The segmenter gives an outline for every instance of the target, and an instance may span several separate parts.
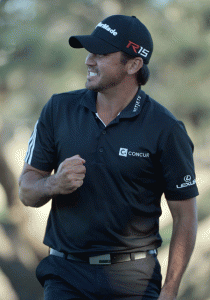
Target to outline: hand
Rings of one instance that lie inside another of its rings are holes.
[[[85,160],[80,157],[78,154],[74,156],[66,159],[60,164],[58,169],[54,177],[55,179],[54,193],[57,194],[68,194],[73,192],[79,188],[83,183],[83,181],[85,177],[86,169],[84,165],[85,161]]]
[[[163,287],[159,296],[158,300],[176,300],[176,295],[173,295],[175,294],[169,292]]]

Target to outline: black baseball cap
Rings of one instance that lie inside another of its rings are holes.
[[[153,50],[153,43],[152,38],[150,33],[146,27],[139,19],[134,16],[117,15],[113,15],[108,17],[98,24],[93,32],[89,35],[71,36],[69,39],[69,43],[71,47],[76,48],[85,48],[88,52],[96,54],[105,54],[117,52],[122,51],[132,56],[137,57],[141,57],[146,65],[148,64]]]

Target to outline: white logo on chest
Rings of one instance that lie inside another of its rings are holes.
[[[138,152],[130,151],[126,148],[120,148],[119,152],[119,156],[125,156],[123,157],[131,156],[138,157],[142,157],[146,158],[149,157],[149,153],[145,152]]]

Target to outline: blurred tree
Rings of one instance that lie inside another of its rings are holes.
[[[210,67],[210,29],[209,24],[210,6],[209,1],[203,0],[197,2],[179,0],[171,2],[162,9],[156,11],[156,16],[152,21],[151,25],[153,33],[155,49],[153,58],[151,64],[152,82],[146,86],[146,90],[150,91],[157,99],[173,111],[179,118],[187,120],[196,128],[206,123],[209,119],[210,110],[209,99]]]
[[[0,183],[3,187],[6,193],[8,207],[11,207],[14,203],[16,195],[17,197],[15,186],[15,177],[12,171],[8,165],[4,156],[4,155],[1,150],[0,153]]]
[[[210,6],[208,0],[200,0],[199,3],[184,0],[170,1],[156,1],[135,0],[131,2],[127,0],[100,1],[96,0],[70,1],[61,0],[51,1],[47,0],[43,1],[36,0],[32,1],[6,0],[0,2],[1,32],[0,52],[1,56],[0,62],[1,70],[0,81],[1,101],[6,112],[5,117],[7,121],[15,114],[15,122],[22,123],[32,126],[37,118],[43,103],[47,101],[52,93],[84,87],[86,69],[84,68],[85,51],[74,51],[68,45],[68,39],[70,35],[87,33],[91,32],[97,22],[108,15],[116,13],[135,15],[145,22],[152,34],[154,41],[154,53],[150,64],[151,74],[151,80],[145,89],[152,96],[168,107],[180,118],[187,118],[192,125],[196,127],[207,121],[209,116],[209,91],[210,69],[209,65],[210,57],[209,45],[210,41]],[[11,103],[20,101],[11,112]]]
[[[68,44],[69,35],[88,34],[92,31],[96,24],[109,15],[116,14],[136,15],[149,29],[154,39],[154,52],[149,67],[151,71],[151,79],[143,89],[159,102],[163,104],[194,129],[205,128],[206,136],[209,131],[210,100],[209,102],[210,82],[210,6],[209,0],[190,1],[186,0],[132,0],[28,0],[0,0],[0,107],[0,123],[2,123],[0,153],[5,144],[19,128],[28,127],[32,129],[44,104],[52,94],[76,89],[83,88],[86,78],[86,68],[84,64],[86,50],[72,50]],[[7,272],[16,290],[20,294],[20,290],[16,286],[15,275]],[[28,246],[36,257],[42,258],[28,241]],[[2,172],[1,182],[5,182],[9,172]],[[12,227],[5,227],[8,237]],[[24,297],[30,299],[29,291]],[[4,261],[4,272],[8,270]],[[18,243],[22,240],[17,236]],[[28,271],[22,268],[26,275]],[[17,228],[21,233],[21,227]]]

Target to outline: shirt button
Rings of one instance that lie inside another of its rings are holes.
[[[101,134],[104,134],[105,136],[106,132],[105,130],[101,132],[103,133]]]
[[[105,150],[102,148],[100,148],[99,151],[101,153]]]

